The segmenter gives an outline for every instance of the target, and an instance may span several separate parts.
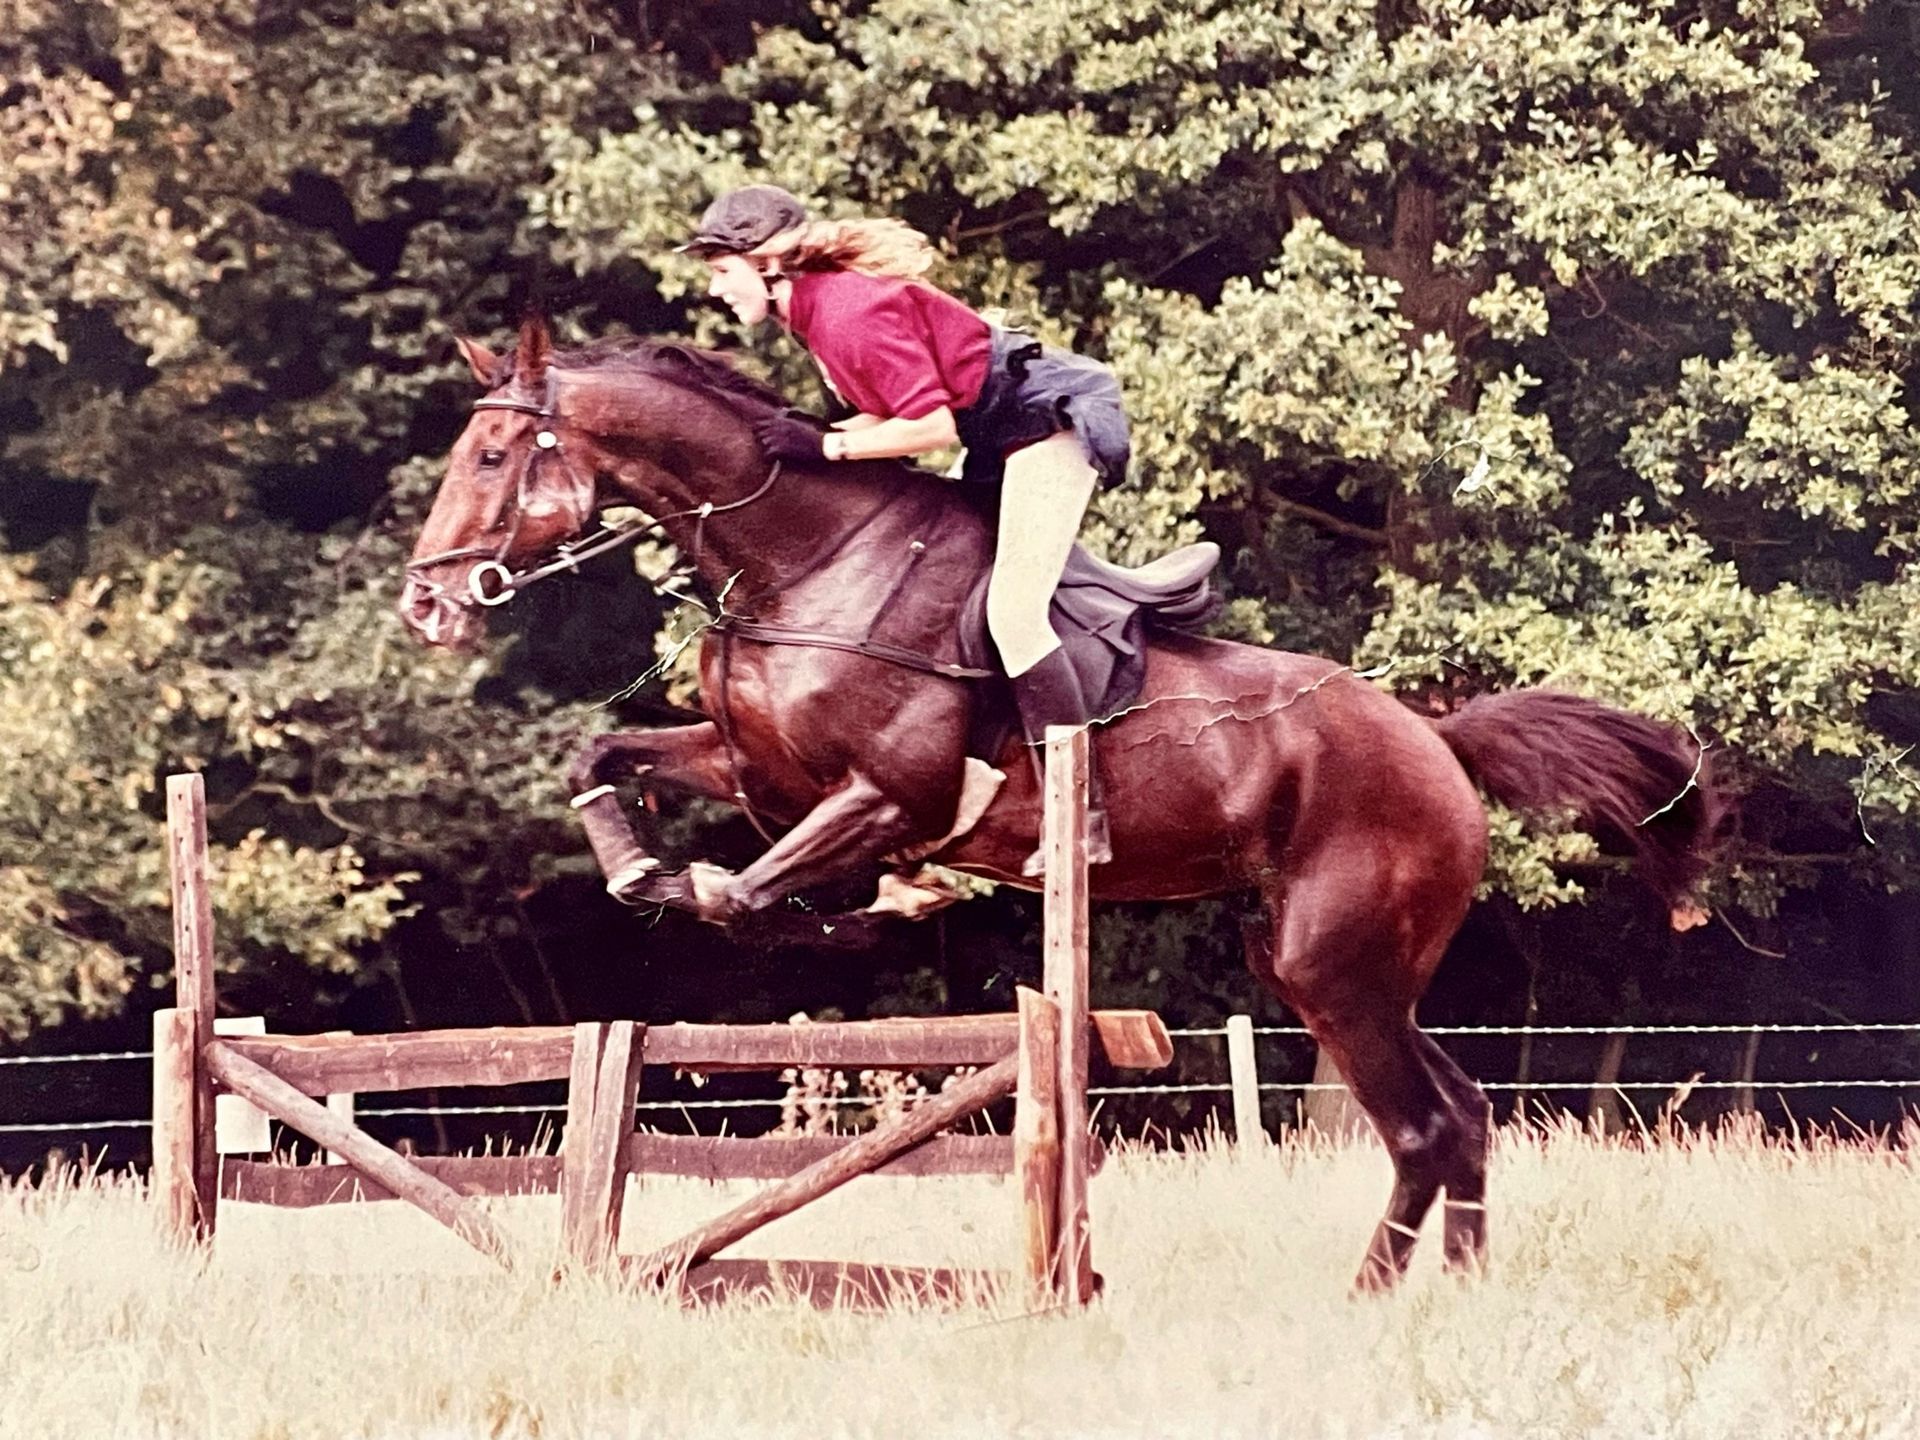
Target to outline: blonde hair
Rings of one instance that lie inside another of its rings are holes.
[[[844,221],[814,221],[780,233],[749,253],[750,258],[775,260],[784,271],[848,270],[871,275],[909,279],[920,278],[932,267],[937,254],[928,238],[896,218]]]

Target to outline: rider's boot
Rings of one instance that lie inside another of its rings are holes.
[[[1085,723],[1088,713],[1076,672],[1064,647],[1056,647],[1034,666],[1011,679],[1023,729],[1041,792],[1045,793],[1045,737],[1047,725],[1079,725]],[[1108,823],[1096,764],[1089,763],[1087,857],[1088,865],[1108,863],[1112,857]],[[1045,873],[1044,833],[1041,843],[1022,865],[1022,876],[1035,879]]]

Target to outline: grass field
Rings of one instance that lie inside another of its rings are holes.
[[[1902,1437],[1920,1435],[1920,1168],[1909,1149],[1825,1140],[1773,1144],[1739,1131],[1633,1147],[1563,1131],[1507,1131],[1495,1157],[1492,1272],[1470,1283],[1440,1274],[1432,1224],[1408,1285],[1388,1300],[1353,1300],[1346,1288],[1388,1183],[1385,1158],[1373,1145],[1290,1145],[1247,1157],[1219,1147],[1181,1156],[1122,1150],[1094,1182],[1095,1255],[1109,1293],[1088,1313],[1023,1315],[1018,1306],[854,1316],[771,1302],[689,1312],[594,1281],[549,1284],[539,1263],[512,1277],[493,1271],[427,1220],[393,1204],[288,1212],[229,1206],[211,1261],[166,1250],[136,1184],[98,1179],[0,1191],[0,1433],[10,1437],[391,1437],[966,1436]],[[1004,1181],[864,1179],[736,1252],[1002,1266],[1014,1257],[1014,1201]],[[626,1248],[639,1249],[722,1207],[730,1187],[656,1181],[629,1196]],[[558,1202],[542,1197],[498,1202],[493,1211],[533,1257],[552,1253]]]

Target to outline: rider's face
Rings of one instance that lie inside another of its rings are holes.
[[[771,307],[771,298],[767,282],[751,262],[739,255],[720,255],[709,260],[711,275],[708,295],[725,303],[745,325],[757,325],[768,317]]]

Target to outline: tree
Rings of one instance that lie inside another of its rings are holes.
[[[946,285],[1112,362],[1136,417],[1136,484],[1101,498],[1089,540],[1132,561],[1206,533],[1227,546],[1231,634],[1339,656],[1427,708],[1497,685],[1561,684],[1686,724],[1743,795],[1742,828],[1709,897],[1728,924],[1669,942],[1577,837],[1496,814],[1493,891],[1541,911],[1541,955],[1640,953],[1647,971],[1611,993],[1684,999],[1673,975],[1811,988],[1817,902],[1913,886],[1920,673],[1911,398],[1920,243],[1912,200],[1912,14],[1905,6],[1746,0],[1677,11],[1641,3],[1206,3],[1174,8],[1094,0],[921,0],[726,11],[765,26],[751,54],[738,26],[717,49],[647,50],[701,9],[442,0],[235,11],[212,0],[5,1],[0,146],[19,161],[0,182],[0,513],[12,550],[0,558],[0,935],[0,1022],[17,1032],[74,1006],[110,1006],[158,944],[155,777],[182,762],[209,765],[223,843],[246,846],[251,967],[387,965],[429,930],[481,937],[585,864],[558,791],[558,758],[579,731],[665,702],[658,685],[608,711],[663,612],[615,569],[581,580],[602,603],[527,596],[505,649],[475,665],[413,650],[389,613],[393,581],[468,395],[442,336],[452,326],[502,330],[535,286],[580,339],[621,326],[730,342],[730,329],[695,309],[699,269],[670,253],[710,195],[747,178],[784,182],[825,213],[896,212],[941,241]],[[1152,995],[1168,975],[1235,975],[1178,992],[1194,1021],[1251,996],[1217,906],[1181,924],[1122,917],[1104,959],[1113,992]],[[1778,962],[1739,948],[1740,913],[1782,906]],[[817,391],[799,354],[775,344],[750,356],[801,398]],[[905,960],[850,983],[924,998],[926,963]],[[697,809],[678,821],[702,849],[721,835]],[[1610,993],[1545,977],[1541,997]]]
[[[353,971],[405,910],[407,886],[422,868],[462,883],[447,907],[527,878],[527,831],[565,825],[551,770],[583,719],[521,671],[425,657],[404,641],[390,612],[393,584],[467,393],[449,339],[455,323],[499,324],[534,270],[518,232],[541,167],[541,127],[608,127],[665,69],[545,4],[426,0],[372,7],[7,1],[0,50],[14,82],[0,121],[9,167],[0,194],[0,452],[11,553],[0,569],[0,1032],[114,1007],[142,961],[164,953],[165,862],[157,838],[159,776],[187,765],[210,771],[223,931],[257,961],[291,957],[328,970]]]

